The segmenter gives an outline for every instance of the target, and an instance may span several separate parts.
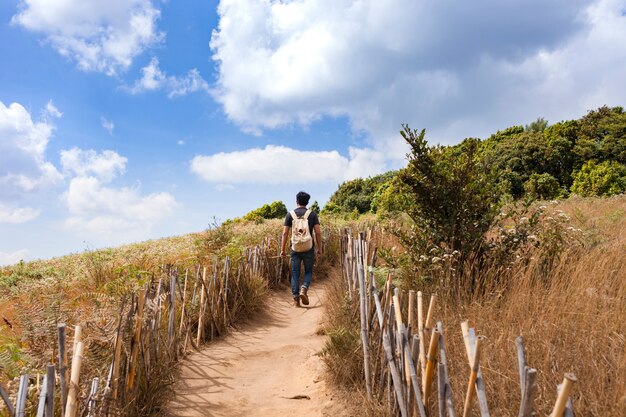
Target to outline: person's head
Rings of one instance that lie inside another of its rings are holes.
[[[300,206],[307,206],[309,202],[310,198],[309,194],[303,191],[301,191],[297,193],[296,198],[296,203]]]

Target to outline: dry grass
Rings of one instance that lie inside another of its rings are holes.
[[[397,241],[387,235],[378,236],[379,249],[387,251],[386,266],[398,268],[395,283],[404,289],[414,288],[424,291],[426,301],[435,290],[440,296],[440,303],[434,318],[443,321],[448,362],[457,413],[462,407],[469,371],[460,325],[466,319],[487,339],[481,362],[491,414],[505,417],[518,415],[520,395],[515,339],[520,334],[524,339],[528,365],[538,370],[538,389],[534,407],[538,415],[548,415],[552,410],[556,396],[556,385],[562,382],[564,373],[573,372],[579,380],[572,393],[576,415],[622,417],[626,415],[626,195],[611,198],[571,199],[558,203],[546,203],[545,223],[542,227],[549,237],[558,234],[559,250],[555,252],[553,246],[529,246],[521,252],[521,259],[489,269],[472,293],[447,290],[445,280],[426,280],[410,275],[401,259],[402,249],[391,250],[389,246],[397,245]],[[346,340],[329,338],[337,357],[325,360],[338,382],[362,381],[361,370],[354,371],[361,353],[358,338],[358,316],[353,309],[346,308],[343,298],[330,299],[328,334],[350,328],[351,337]],[[558,225],[551,220],[557,217],[564,221]]]

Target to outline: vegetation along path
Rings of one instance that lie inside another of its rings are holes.
[[[227,416],[233,417],[242,416],[330,416],[339,417],[347,415],[342,406],[334,399],[323,378],[324,370],[323,362],[317,354],[323,346],[325,337],[318,332],[323,315],[325,294],[323,284],[312,285],[309,292],[310,306],[294,308],[288,290],[270,295],[268,307],[228,336],[208,345],[204,349],[189,356],[181,365],[181,377],[174,387],[175,395],[168,405],[168,414],[179,417],[204,416],[210,417]]]

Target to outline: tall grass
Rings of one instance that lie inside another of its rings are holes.
[[[462,407],[469,370],[460,325],[465,319],[487,338],[481,361],[491,415],[507,417],[517,415],[520,398],[515,339],[520,334],[524,340],[528,365],[538,370],[535,410],[539,415],[549,415],[556,398],[556,385],[562,382],[564,372],[573,372],[579,379],[572,393],[576,415],[622,417],[626,415],[626,195],[611,198],[573,199],[558,203],[548,203],[536,230],[541,230],[540,245],[531,239],[499,263],[491,263],[479,277],[459,276],[454,274],[452,262],[446,271],[444,259],[438,263],[439,275],[430,270],[428,276],[414,275],[395,239],[387,235],[378,236],[379,262],[396,273],[395,284],[405,290],[416,289],[424,291],[427,300],[431,292],[438,292],[440,303],[434,318],[443,321],[447,358],[457,412]],[[336,358],[326,360],[339,381],[362,380],[362,370],[354,371],[359,364],[353,351],[360,349],[357,338],[330,338],[326,351],[337,353]],[[328,329],[329,336],[343,328],[355,330],[358,316],[343,313],[341,320],[335,320],[337,327]],[[341,313],[344,300],[336,297],[329,299],[331,316]],[[511,229],[526,220],[513,217]],[[338,349],[343,345],[351,347],[344,352]],[[351,325],[345,322],[350,319],[354,321]]]

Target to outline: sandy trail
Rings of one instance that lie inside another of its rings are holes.
[[[339,417],[348,415],[343,406],[334,400],[323,379],[323,364],[317,354],[324,345],[324,336],[316,334],[323,316],[324,285],[315,283],[309,291],[310,305],[304,308],[292,307],[289,291],[285,289],[279,294],[271,294],[267,308],[228,336],[205,347],[202,351],[191,354],[181,365],[181,377],[174,387],[175,396],[168,405],[168,414],[178,417],[261,416],[328,416]],[[311,399],[288,399],[296,396],[307,396]]]

